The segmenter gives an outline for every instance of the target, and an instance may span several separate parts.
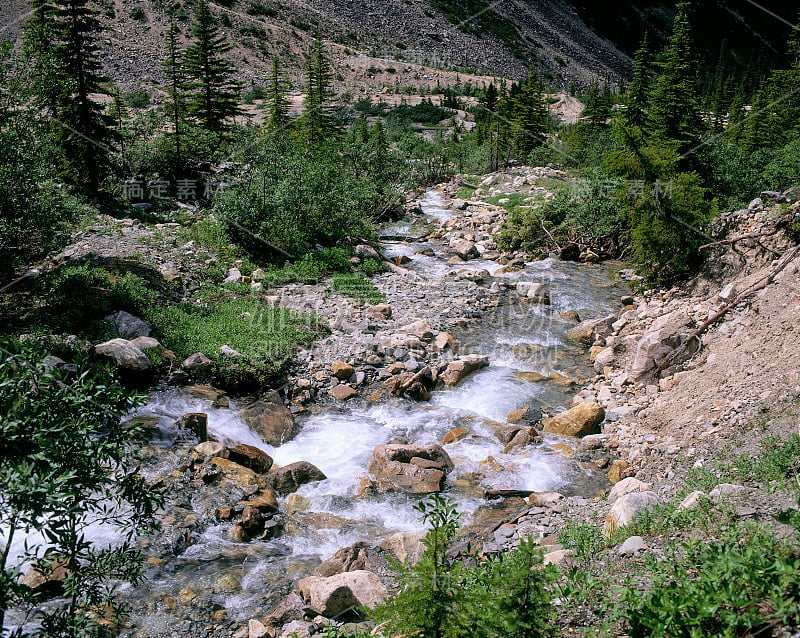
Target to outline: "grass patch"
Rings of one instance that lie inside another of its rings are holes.
[[[343,273],[332,276],[331,289],[336,292],[343,294],[365,304],[373,305],[385,302],[386,298],[363,273]]]

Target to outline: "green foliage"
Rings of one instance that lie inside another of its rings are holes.
[[[429,98],[425,98],[418,104],[413,106],[403,105],[402,104],[390,110],[387,116],[387,122],[393,126],[406,126],[412,123],[419,123],[425,126],[437,126],[441,121],[452,117],[453,113],[452,111],[433,104]]]
[[[246,9],[246,14],[254,16],[261,16],[273,18],[278,16],[278,12],[276,9],[266,6],[260,2],[254,1],[256,2],[250,2]]]
[[[346,274],[335,274],[332,279],[331,287],[333,291],[343,294],[365,304],[373,305],[384,302],[387,299],[363,273],[348,273]]]
[[[163,489],[146,483],[139,473],[129,446],[143,432],[120,425],[120,420],[139,400],[124,391],[106,369],[94,369],[79,359],[77,373],[67,375],[41,364],[46,354],[6,341],[0,343],[0,404],[4,416],[0,421],[0,488],[3,504],[0,513],[0,527],[3,531],[0,553],[0,628],[7,609],[21,605],[36,611],[45,635],[56,637],[100,636],[107,635],[94,612],[108,606],[118,614],[115,592],[121,582],[139,583],[142,575],[141,556],[135,545],[136,534],[155,524],[154,517],[163,500]],[[19,567],[26,561],[45,574],[56,564],[66,569],[61,605],[47,604],[31,589],[18,584]],[[121,534],[121,542],[103,550],[97,547],[86,537],[90,530],[101,525],[111,526]],[[12,544],[33,531],[46,538],[46,546],[25,543],[21,556],[11,556]]]
[[[592,560],[604,549],[609,545],[604,537],[602,528],[593,523],[570,518],[558,532],[559,543],[567,549],[575,550],[577,557],[581,560]]]
[[[124,95],[125,104],[130,108],[142,109],[150,105],[151,95],[146,89],[138,89],[129,92]]]
[[[103,334],[101,319],[114,311],[123,310],[139,316],[143,315],[154,302],[156,294],[146,288],[141,278],[132,272],[92,267],[86,263],[75,266],[67,266],[58,270],[51,276],[45,306],[46,316],[41,320],[51,328],[66,332],[73,332],[94,335]]]
[[[191,91],[190,112],[207,130],[214,132],[225,132],[228,127],[228,119],[242,112],[237,103],[241,88],[240,83],[234,77],[235,68],[224,56],[231,48],[224,35],[220,33],[214,16],[205,0],[199,0],[192,31],[195,41],[187,47],[183,55],[185,71],[190,81],[189,86]]]
[[[217,206],[229,234],[251,252],[273,260],[299,257],[318,244],[330,247],[343,240],[371,239],[376,234],[371,222],[380,218],[401,199],[395,184],[402,182],[405,166],[395,154],[388,153],[370,142],[351,144],[335,142],[316,145],[296,144],[285,136],[272,136],[250,151],[254,156],[252,166],[242,180],[224,194]],[[342,152],[349,152],[350,162],[342,162]]]
[[[426,549],[417,565],[397,564],[400,592],[373,611],[374,618],[387,623],[390,631],[430,638],[457,638],[463,636],[490,638],[501,636],[512,638],[535,638],[552,635],[553,612],[550,589],[554,581],[557,570],[554,566],[543,567],[541,550],[529,539],[523,540],[517,550],[475,562],[454,558],[448,550],[460,527],[460,516],[452,502],[437,494],[415,506],[431,527],[423,540]]]
[[[800,185],[800,136],[776,151],[774,156],[764,169],[763,183],[770,189],[779,190],[785,190]]]
[[[299,314],[271,305],[265,304],[253,297],[233,298],[215,288],[208,288],[201,292],[202,305],[197,304],[152,308],[145,317],[152,323],[165,347],[175,352],[182,359],[196,352],[202,352],[219,363],[217,373],[223,375],[252,373],[264,379],[275,374],[294,353],[298,346],[310,343],[322,329],[313,316]],[[241,361],[237,358],[225,360],[219,350],[225,344],[242,355]]]
[[[624,597],[629,635],[633,638],[677,636],[690,637],[756,635],[765,631],[773,624],[795,626],[800,618],[800,559],[793,550],[764,531],[739,527],[720,541],[707,544],[694,540],[659,563],[652,561],[650,582],[643,592],[634,587],[627,588]]]

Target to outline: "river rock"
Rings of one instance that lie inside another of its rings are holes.
[[[678,506],[677,510],[690,510],[695,508],[701,505],[701,501],[702,497],[706,496],[705,492],[698,490],[693,491],[684,498]]]
[[[273,469],[268,476],[269,481],[273,489],[281,495],[285,496],[296,491],[301,486],[308,483],[327,479],[327,476],[318,468],[309,462],[303,461],[299,461],[277,469]]]
[[[608,472],[608,477],[611,482],[615,484],[628,477],[631,476],[632,470],[630,462],[624,459],[617,459],[612,462],[611,467]]]
[[[440,332],[436,337],[434,342],[437,349],[442,350],[448,347],[452,349],[454,344],[454,339],[452,335],[446,332]]]
[[[253,401],[244,405],[239,409],[239,413],[244,422],[268,444],[277,447],[294,438],[298,432],[298,428],[290,411],[283,403],[278,393],[271,389],[259,400]]]
[[[382,303],[370,307],[368,310],[369,313],[377,317],[385,319],[392,319],[392,308],[388,304]]]
[[[250,445],[244,444],[240,444],[228,450],[228,458],[233,461],[251,469],[259,473],[267,473],[273,464],[273,460],[267,453],[260,449]]]
[[[651,484],[643,482],[633,477],[628,477],[623,479],[622,479],[614,485],[609,493],[608,498],[609,502],[614,502],[621,497],[627,494],[635,492],[643,492],[651,490]]]
[[[328,390],[328,394],[337,401],[346,401],[354,397],[359,393],[351,386],[346,384],[340,384]]]
[[[95,354],[110,360],[114,363],[122,376],[135,383],[146,382],[152,380],[155,368],[152,362],[142,351],[125,339],[116,338],[94,346]]]
[[[64,561],[52,560],[50,562],[39,566],[31,566],[20,581],[20,584],[27,587],[40,596],[47,599],[61,596],[64,592],[64,581],[68,578],[69,572]]]
[[[149,349],[157,348],[161,347],[160,342],[156,339],[152,337],[144,336],[140,336],[130,340],[131,344],[143,351]]]
[[[322,562],[314,571],[314,575],[328,577],[342,573],[363,570],[368,570],[372,567],[368,554],[368,543],[361,541],[351,546],[340,549],[331,557]]]
[[[390,552],[399,562],[413,565],[420,561],[426,546],[422,543],[423,534],[414,532],[401,532],[392,535],[384,539],[380,544],[381,549]]]
[[[303,609],[305,604],[302,598],[296,593],[291,593],[286,596],[266,614],[263,620],[265,624],[272,628],[278,628],[292,621],[302,619],[304,616]]]
[[[641,536],[631,536],[623,542],[617,551],[618,555],[623,556],[632,555],[645,550],[647,546],[644,540]]]
[[[619,528],[630,524],[635,516],[642,511],[661,503],[658,497],[654,492],[647,492],[636,492],[627,494],[619,498],[612,506],[606,517],[604,528],[604,533],[607,537],[612,535]]]
[[[569,340],[588,346],[592,344],[599,337],[604,337],[610,335],[612,323],[617,319],[614,315],[610,315],[599,319],[592,319],[584,321],[568,331],[566,335]]]
[[[593,402],[584,402],[555,417],[543,419],[542,423],[544,432],[576,437],[600,433],[600,426],[605,416],[605,411],[601,405]]]
[[[615,356],[614,347],[608,347],[601,350],[596,354],[593,365],[594,369],[597,374],[603,374],[605,367],[613,364]]]
[[[254,485],[260,488],[264,488],[266,484],[265,478],[254,471],[228,459],[217,457],[212,457],[211,463],[221,470],[226,479],[240,486],[249,486]]]
[[[449,456],[440,445],[433,445],[425,447],[416,445],[389,444],[376,446],[367,470],[376,477],[378,491],[401,491],[413,494],[422,494],[438,492],[442,489],[445,476],[454,466]]]
[[[651,330],[642,337],[637,344],[629,372],[635,382],[644,384],[653,379],[658,368],[673,351],[683,345],[687,340],[691,331],[692,319],[686,312],[681,310],[659,318],[651,325]],[[697,351],[697,340],[695,339],[671,365],[675,365],[685,361]]]
[[[228,450],[222,443],[215,441],[206,441],[194,446],[193,450],[207,457],[215,457],[228,458]]]
[[[339,380],[344,381],[348,380],[354,373],[354,368],[352,365],[340,360],[336,360],[331,366],[331,371]]]
[[[456,210],[465,210],[468,204],[466,200],[458,198],[452,200],[451,207]]]
[[[387,595],[387,591],[376,575],[367,571],[359,570],[335,575],[330,577],[313,576],[302,579],[298,582],[298,591],[305,601],[307,605],[317,612],[327,617],[335,617],[352,608],[361,606],[371,608],[383,601]]]
[[[269,489],[262,489],[255,496],[248,501],[243,501],[238,505],[254,508],[260,512],[265,513],[274,513],[279,510],[279,506],[275,492]]]
[[[450,363],[441,375],[442,380],[445,386],[449,387],[453,387],[457,385],[470,374],[489,365],[488,357],[474,354],[462,357],[457,360]]]
[[[465,438],[469,433],[466,429],[457,427],[452,429],[445,434],[443,441],[443,445],[451,444],[459,441]]]
[[[151,332],[151,328],[149,324],[141,319],[125,311],[119,311],[105,317],[104,320],[112,325],[118,335],[123,338],[130,340],[139,337],[149,337]]]
[[[214,364],[212,360],[206,356],[200,351],[189,356],[183,361],[182,366],[188,373],[204,374],[210,371]]]

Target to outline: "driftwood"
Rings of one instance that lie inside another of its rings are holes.
[[[701,346],[700,337],[712,326],[716,323],[731,310],[737,306],[748,297],[772,284],[776,276],[790,263],[795,259],[800,251],[800,246],[796,246],[785,254],[779,261],[775,268],[764,277],[752,285],[711,317],[698,328],[690,334],[685,342],[666,357],[656,369],[656,376],[669,367],[686,351],[692,341],[697,340]]]
[[[544,220],[540,219],[540,223],[543,230],[550,239],[560,254],[561,250],[562,252],[562,247],[558,243],[553,236],[547,229],[544,224]]]
[[[422,381],[426,374],[430,374],[430,370],[429,366],[425,366],[419,371],[410,379],[398,388],[398,394],[401,395],[405,393],[412,388],[412,386],[419,382],[425,385]]]
[[[461,181],[459,186],[461,186],[473,189],[477,189],[480,187],[479,186],[471,184],[471,183],[465,181]]]

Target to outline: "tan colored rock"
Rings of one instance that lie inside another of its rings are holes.
[[[240,444],[228,450],[228,458],[233,461],[251,469],[259,473],[267,473],[273,464],[273,460],[267,453],[260,449],[250,445],[244,444]]]
[[[452,335],[446,332],[440,332],[435,339],[435,345],[439,350],[443,350],[448,347],[452,349],[454,345],[454,339]]]
[[[557,550],[546,553],[543,557],[543,565],[563,565],[572,557],[576,555],[575,550],[564,549],[560,550]]]
[[[530,408],[528,405],[523,408],[511,411],[506,418],[507,423],[515,424],[522,422],[527,413],[529,412]]]
[[[443,440],[443,445],[446,445],[457,442],[465,438],[469,433],[466,429],[462,428],[453,428],[446,434]]]
[[[398,561],[412,565],[417,564],[426,548],[422,542],[423,534],[414,532],[401,532],[385,538],[380,544],[380,547],[386,551],[389,551]]]
[[[658,497],[654,492],[635,492],[626,494],[615,501],[606,517],[604,528],[604,533],[607,537],[612,535],[617,529],[629,525],[633,520],[635,516],[644,510],[661,503]]]
[[[526,498],[530,505],[538,507],[546,507],[555,503],[563,498],[562,494],[555,492],[535,492]]]
[[[510,454],[515,449],[519,447],[523,447],[531,444],[534,439],[534,434],[531,428],[524,427],[520,429],[514,436],[510,442],[506,445],[503,451],[504,454]]]
[[[569,340],[588,346],[592,345],[598,336],[608,336],[611,332],[611,325],[617,318],[613,315],[597,319],[593,319],[584,321],[568,331],[566,335]]]
[[[442,489],[445,476],[454,466],[448,454],[438,445],[424,446],[393,444],[376,446],[367,470],[376,477],[376,485],[379,491],[401,491],[413,494],[423,494],[437,492]]]
[[[238,504],[254,508],[263,513],[273,513],[279,511],[279,506],[275,492],[269,489],[259,491],[259,493],[248,501],[243,501]]]
[[[94,350],[96,354],[112,361],[121,373],[136,381],[145,381],[150,379],[155,371],[155,367],[151,360],[138,348],[125,339],[116,338],[97,345]]]
[[[355,397],[359,393],[354,388],[346,384],[340,384],[328,390],[328,394],[337,401],[346,401]]]
[[[553,445],[553,449],[563,456],[570,457],[574,456],[575,452],[573,448],[568,445],[564,443],[558,442]]]
[[[213,457],[210,462],[222,471],[226,479],[239,485],[257,485],[262,488],[266,485],[266,478],[250,469],[245,467],[228,459],[217,457]]]
[[[677,509],[689,510],[694,509],[700,506],[702,497],[706,496],[705,492],[699,490],[695,490],[688,494],[679,505]]]
[[[444,385],[448,387],[453,387],[459,384],[465,378],[472,373],[489,365],[488,357],[479,355],[468,355],[450,363],[441,376]]]
[[[351,546],[340,549],[331,557],[322,562],[314,571],[314,575],[318,576],[327,577],[342,573],[363,570],[369,571],[372,566],[368,553],[368,543],[361,541]]]
[[[228,453],[227,448],[221,443],[214,441],[207,441],[194,446],[193,450],[205,456],[212,457],[217,457],[228,458]]]
[[[331,372],[340,380],[344,381],[349,379],[355,372],[354,367],[350,364],[340,360],[336,360],[331,366]]]
[[[392,308],[387,304],[383,303],[372,306],[369,309],[369,313],[373,315],[378,316],[385,319],[392,319]]]
[[[605,411],[601,405],[593,402],[584,402],[555,417],[543,419],[542,423],[544,432],[575,437],[580,437],[600,432],[600,425],[605,417]]]
[[[645,483],[632,477],[628,477],[623,479],[622,479],[614,485],[609,493],[608,498],[609,502],[613,502],[625,495],[634,492],[640,492],[649,491],[652,487],[649,483]]]
[[[293,439],[299,430],[291,413],[285,405],[276,391],[272,390],[264,394],[260,400],[250,402],[244,405],[239,409],[239,413],[244,422],[268,444],[276,447]]]
[[[539,382],[548,379],[547,376],[538,372],[518,372],[514,374],[517,377],[533,383]]]
[[[308,483],[327,479],[326,475],[318,468],[309,462],[303,461],[299,461],[273,470],[268,474],[268,478],[274,490],[281,495],[284,496],[296,491],[301,486]]]
[[[271,630],[257,619],[250,619],[248,623],[248,638],[271,638],[274,634]]]
[[[360,570],[335,575],[330,577],[313,576],[302,579],[298,582],[298,591],[309,607],[326,617],[334,617],[351,608],[361,606],[371,608],[383,601],[387,595],[387,591],[376,575],[370,572]]]
[[[632,469],[629,461],[623,459],[613,460],[611,467],[608,472],[608,476],[610,481],[615,484],[619,482],[624,478],[630,477],[632,474]]]
[[[177,598],[183,604],[189,604],[197,597],[197,593],[192,590],[188,588],[184,588],[179,591]]]

